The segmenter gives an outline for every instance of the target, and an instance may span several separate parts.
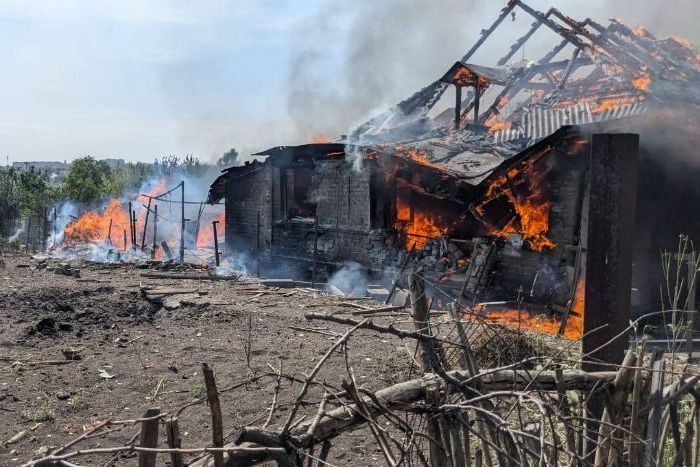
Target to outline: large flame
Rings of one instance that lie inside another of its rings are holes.
[[[123,248],[123,233],[127,231],[127,249],[130,236],[131,225],[128,211],[124,208],[119,200],[112,199],[102,213],[95,211],[89,211],[84,214],[65,228],[65,242],[69,244],[109,241],[111,237],[111,243]]]
[[[441,226],[439,220],[434,217],[431,212],[413,208],[406,201],[398,197],[396,203],[398,228],[402,229],[406,233],[405,247],[408,251],[412,248],[421,249],[425,246],[429,239],[444,236],[447,230]]]
[[[101,212],[95,211],[88,211],[67,226],[65,230],[65,242],[69,244],[75,244],[92,242],[96,243],[108,241],[122,249],[128,249],[131,242],[131,231],[130,214],[122,201],[112,198]],[[159,178],[152,183],[150,189],[133,202],[132,207],[137,213],[137,229],[141,229],[145,223],[147,210],[141,206],[140,202],[147,202],[149,196],[155,196],[166,191],[167,184],[165,179]],[[137,230],[137,241],[139,241],[142,230]],[[124,232],[126,232],[126,247],[124,243]]]
[[[315,135],[310,132],[307,131],[305,136],[307,144],[324,144],[333,142],[333,138],[323,135]]]
[[[217,240],[220,246],[224,243],[225,221],[225,216],[224,212],[221,212],[212,219],[203,220],[198,233],[196,244],[198,248],[214,247],[214,233],[212,221],[218,221],[217,232]]]
[[[553,147],[546,147],[537,157],[533,157],[524,167],[512,168],[502,175],[494,179],[487,188],[483,201],[474,208],[480,214],[484,214],[486,204],[499,197],[505,197],[513,209],[515,216],[501,228],[491,230],[490,235],[505,238],[513,234],[520,234],[530,247],[536,251],[541,251],[546,248],[553,248],[557,245],[548,238],[550,203],[545,192],[546,185],[543,181],[544,173],[540,173],[535,166],[535,162],[544,155],[552,151]],[[527,189],[516,192],[517,185],[525,184]]]
[[[532,313],[526,310],[508,309],[491,311],[483,318],[488,322],[491,322],[515,327],[523,329],[541,332],[553,335],[557,335],[561,326],[561,321],[555,317],[542,314]],[[563,336],[568,339],[574,340],[581,338],[580,318],[574,319],[574,316],[570,315],[564,329]]]
[[[442,171],[445,170],[441,166],[431,162],[428,158],[426,153],[418,150],[405,147],[401,145],[397,145],[394,149],[397,156],[401,157],[404,159],[410,160],[420,165]]]

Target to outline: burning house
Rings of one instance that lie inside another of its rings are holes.
[[[641,312],[658,307],[659,250],[674,248],[679,233],[700,234],[700,225],[691,207],[700,200],[695,122],[700,103],[700,58],[681,38],[659,39],[643,28],[632,29],[613,19],[606,27],[591,19],[577,21],[554,9],[540,13],[519,0],[510,0],[492,25],[486,29],[473,47],[441,77],[393,108],[363,124],[337,142],[276,147],[258,153],[265,160],[227,169],[210,187],[209,203],[225,199],[226,250],[229,255],[248,254],[268,274],[293,266],[306,275],[330,276],[348,262],[359,263],[374,280],[399,278],[406,268],[419,268],[440,297],[450,296],[468,303],[491,317],[573,337],[582,335],[584,298],[615,293],[606,289],[605,280],[624,292],[610,299]],[[471,57],[514,11],[524,12],[534,19],[531,27],[492,67],[470,63]],[[554,47],[536,62],[514,61],[517,52],[542,28],[557,36]]]

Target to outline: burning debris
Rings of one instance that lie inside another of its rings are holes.
[[[64,259],[79,258],[85,260],[103,262],[125,261],[129,262],[174,261],[182,243],[187,256],[187,262],[198,263],[213,263],[212,253],[224,239],[224,213],[213,209],[206,210],[203,202],[179,202],[171,196],[173,191],[184,186],[184,182],[176,182],[163,177],[156,177],[143,184],[141,195],[127,195],[123,198],[109,200],[101,208],[88,210],[79,216],[73,216],[64,228],[61,236],[63,243],[53,254]],[[214,222],[223,225],[214,236]],[[168,190],[168,185],[176,187]]]

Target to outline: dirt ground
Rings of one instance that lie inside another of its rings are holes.
[[[215,369],[218,387],[223,388],[282,365],[284,372],[303,378],[346,328],[338,325],[304,320],[305,311],[331,312],[340,310],[347,299],[305,289],[263,287],[251,280],[241,282],[143,278],[142,274],[155,272],[127,265],[76,264],[80,277],[59,274],[28,256],[5,257],[5,266],[0,269],[0,465],[17,465],[38,457],[76,437],[105,419],[136,419],[153,406],[170,413],[204,394],[201,364],[205,362]],[[411,342],[360,330],[349,340],[348,351],[358,383],[370,389],[379,389],[405,378],[409,372]],[[276,383],[271,377],[221,395],[226,441],[232,440],[240,427],[264,422]],[[384,465],[383,459],[368,431],[362,430],[342,436],[333,446],[328,461],[336,465]],[[211,443],[210,413],[206,403],[190,407],[179,418],[184,447],[203,447]],[[194,290],[197,297],[172,310],[147,300],[141,292],[142,285]],[[343,353],[335,353],[318,378],[336,389],[347,374]],[[284,382],[272,428],[282,425],[302,384]],[[85,447],[126,445],[138,430],[138,426],[128,426],[103,438],[87,440]],[[112,458],[111,454],[71,459],[79,465],[104,465]],[[323,393],[315,387],[306,398],[316,405]],[[134,465],[135,455],[115,459],[115,465]],[[6,446],[6,441],[25,429],[28,433],[18,441]],[[75,350],[80,359],[68,361],[64,354]],[[169,459],[167,455],[158,455],[158,464],[165,465]],[[166,444],[161,429],[160,447]]]

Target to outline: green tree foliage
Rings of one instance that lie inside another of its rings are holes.
[[[153,167],[148,164],[139,162],[137,163],[127,163],[112,171],[108,181],[108,192],[110,196],[116,197],[124,193],[124,191],[138,189],[142,184],[145,181],[155,173]]]
[[[38,171],[33,169],[19,172],[18,189],[18,194],[20,205],[20,213],[23,218],[41,214],[42,210],[58,198],[58,190],[49,186],[49,176],[44,172]]]
[[[112,171],[106,162],[97,160],[90,156],[86,156],[75,160],[72,164],[65,178],[63,190],[66,196],[75,201],[87,204],[93,204],[100,201],[107,196],[115,196],[122,192],[124,187],[120,184],[118,179],[113,177]]]
[[[20,208],[20,203],[17,189],[18,177],[16,170],[10,168],[0,170],[0,215],[3,218],[15,218],[18,216]]]
[[[32,168],[28,170],[22,170],[6,169],[0,170],[0,215],[7,218],[28,217],[41,214],[43,210],[60,197],[60,190],[49,185],[49,176],[44,172]]]
[[[226,167],[239,165],[239,153],[235,148],[231,148],[230,150],[223,154],[221,158],[218,159],[217,164],[219,166],[226,166]]]

